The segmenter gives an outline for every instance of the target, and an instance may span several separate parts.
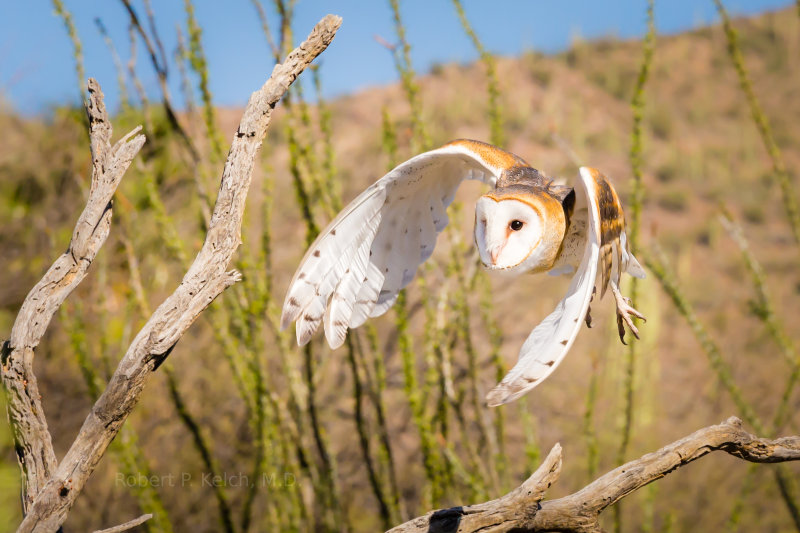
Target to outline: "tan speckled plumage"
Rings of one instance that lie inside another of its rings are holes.
[[[621,273],[627,269],[626,259],[629,252],[626,241],[622,243],[625,227],[625,223],[622,205],[616,192],[604,176],[597,169],[591,168],[589,170],[595,182],[595,187],[600,211],[601,225],[601,249],[600,253],[601,259],[601,296],[605,293],[611,279],[618,285],[621,277]]]
[[[446,144],[441,148],[452,147],[459,147],[469,151],[477,158],[478,158],[485,164],[502,172],[509,170],[515,167],[527,167],[528,165],[526,161],[513,153],[500,149],[490,144],[479,141],[467,139],[457,139]]]

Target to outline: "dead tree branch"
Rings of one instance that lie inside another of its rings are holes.
[[[533,517],[538,510],[538,502],[542,500],[546,491],[559,476],[562,462],[560,444],[556,444],[540,466],[520,487],[497,499],[484,503],[464,507],[460,506],[447,509],[433,511],[409,521],[392,529],[387,533],[411,533],[415,532],[444,533],[457,533],[479,531],[483,532],[508,531],[519,527]]]
[[[111,147],[112,127],[105,109],[102,92],[94,78],[88,81],[89,98],[86,108],[89,120],[92,161],[92,179],[87,203],[76,224],[69,247],[53,264],[44,276],[28,294],[16,318],[9,340],[4,343],[2,350],[2,379],[8,399],[8,415],[13,430],[17,455],[23,474],[22,502],[24,512],[54,472],[57,464],[33,368],[34,352],[55,313],[67,297],[84,278],[90,265],[109,234],[112,212],[112,198],[125,172],[145,141],[144,135],[138,134],[139,126]]]
[[[141,516],[129,521],[119,525],[109,528],[101,530],[96,531],[93,533],[120,533],[131,529],[144,523],[153,517],[153,514],[145,514]]]
[[[416,532],[447,533],[526,531],[532,532],[553,531],[600,532],[599,516],[605,509],[636,490],[713,451],[722,451],[750,462],[771,463],[800,460],[800,436],[778,438],[773,440],[756,437],[743,429],[741,420],[732,416],[723,423],[701,429],[654,452],[612,470],[576,493],[554,500],[542,501],[546,491],[559,476],[561,463],[561,446],[556,444],[538,470],[518,488],[499,499],[481,504],[434,511],[393,528],[389,533],[412,533]]]
[[[17,532],[41,532],[57,530],[109,445],[136,404],[148,379],[169,354],[183,334],[206,307],[228,287],[240,279],[239,273],[225,270],[241,241],[241,227],[247,193],[251,182],[256,156],[265,136],[275,106],[297,77],[331,42],[341,23],[340,17],[328,15],[317,24],[306,41],[288,55],[284,63],[276,65],[268,81],[251,96],[232,143],[224,168],[218,195],[204,244],[178,287],[156,310],[131,344],[105,389],[87,417],[78,435],[58,467],[53,460],[40,467],[35,478],[37,490],[26,489],[34,500]],[[33,376],[23,358],[26,349],[32,351],[45,329],[38,315],[30,316],[44,306],[35,288],[27,317],[20,313],[24,322],[13,338],[4,361],[10,360],[22,373],[3,370],[3,380],[13,385],[9,390],[23,398],[24,417],[14,423],[21,427],[32,450],[47,449],[52,458],[52,446],[38,399],[38,393],[31,395],[28,383]],[[109,194],[103,205],[107,215],[101,210],[94,223],[80,221],[75,233],[89,245],[72,248],[67,254],[78,267],[88,263],[107,234],[110,215],[108,210]],[[95,167],[115,176],[119,166],[115,159],[95,159]],[[40,432],[32,432],[26,427],[31,419],[44,428],[47,444],[39,444]],[[75,274],[58,278],[72,289],[77,283]],[[50,290],[49,272],[40,284],[43,290]],[[93,135],[93,154],[99,145]],[[64,266],[53,265],[60,276]],[[28,381],[16,383],[18,374]],[[110,124],[105,116],[104,122],[110,134]],[[81,233],[91,230],[87,237]]]

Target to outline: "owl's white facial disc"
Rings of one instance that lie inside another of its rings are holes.
[[[475,233],[476,244],[483,264],[488,270],[504,270],[513,269],[525,263],[541,240],[543,231],[541,217],[538,211],[525,202],[513,199],[502,199],[498,201],[485,196],[479,199],[476,206]]]

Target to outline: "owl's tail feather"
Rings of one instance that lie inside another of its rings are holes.
[[[644,279],[646,276],[645,271],[638,261],[631,252],[627,253],[628,258],[626,272],[632,276],[639,279]]]

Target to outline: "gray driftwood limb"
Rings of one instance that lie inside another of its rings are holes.
[[[111,145],[112,127],[107,115],[100,86],[93,78],[88,81],[89,99],[85,105],[89,120],[92,163],[92,177],[87,203],[77,222],[68,248],[54,263],[26,297],[14,323],[10,338],[2,346],[2,380],[7,396],[9,417],[15,440],[15,447],[22,472],[22,492],[23,512],[27,509],[43,486],[55,471],[57,463],[33,368],[34,352],[55,313],[67,297],[86,275],[90,265],[109,234],[112,212],[112,198],[125,172],[145,141],[144,135],[138,134],[140,126],[133,130],[115,144]]]
[[[546,491],[559,476],[561,468],[561,445],[556,444],[539,467],[520,487],[497,499],[488,502],[467,506],[461,506],[433,511],[409,521],[392,529],[388,533],[430,532],[430,533],[486,531],[506,531],[519,527],[533,517],[538,510],[538,502],[542,500]]]
[[[148,378],[169,354],[182,335],[206,307],[228,287],[240,279],[239,273],[226,269],[241,241],[241,227],[247,193],[251,182],[256,156],[265,136],[275,106],[297,77],[331,42],[341,23],[341,17],[328,15],[319,22],[305,41],[288,55],[284,62],[275,66],[271,76],[261,88],[251,95],[232,143],[223,172],[217,199],[204,244],[178,287],[156,310],[132,342],[102,394],[97,400],[83,424],[78,435],[63,459],[38,493],[17,532],[49,532],[57,530],[109,445],[136,404]]]
[[[756,437],[743,429],[740,419],[732,417],[722,423],[701,429],[652,453],[627,463],[607,473],[579,491],[559,499],[542,501],[546,491],[559,475],[561,462],[561,447],[556,444],[538,470],[518,488],[501,498],[481,504],[434,511],[393,528],[389,533],[467,533],[471,532],[494,533],[513,531],[539,532],[546,531],[600,532],[599,515],[607,508],[634,491],[711,452],[720,450],[750,462],[771,463],[800,460],[800,436],[778,438],[773,440]]]
[[[149,513],[138,517],[134,519],[119,525],[113,527],[95,531],[94,533],[120,533],[131,529],[144,523],[153,517],[153,514]]]

